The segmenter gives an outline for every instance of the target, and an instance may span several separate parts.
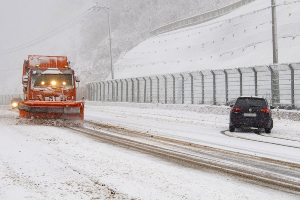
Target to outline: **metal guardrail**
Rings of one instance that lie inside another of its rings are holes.
[[[146,77],[141,77],[113,80],[89,83],[84,86],[77,89],[77,99],[80,100],[84,95],[87,100],[93,101],[116,102],[151,103],[172,104],[200,104],[223,105],[228,105],[233,103],[238,96],[261,96],[267,98],[271,105],[285,108],[296,109],[300,109],[300,63],[292,63],[290,64],[280,64],[267,66],[259,66],[243,68],[216,70],[208,70],[170,74],[163,74]],[[9,95],[0,95],[0,105],[9,105],[12,98],[18,97],[22,97],[22,94],[13,94]]]
[[[241,0],[237,2],[212,11],[184,19],[174,22],[164,25],[160,27],[156,28],[149,33],[152,35],[156,35],[167,32],[194,25],[206,22],[229,13],[234,10],[240,7],[249,3],[253,2],[255,0]]]
[[[290,64],[282,64],[266,66],[259,66],[244,68],[216,70],[208,70],[171,74],[165,74],[146,77],[142,77],[122,79],[89,83],[84,87],[77,89],[77,94],[80,99],[83,95],[88,100],[93,101],[116,102],[154,103],[169,104],[200,104],[223,105],[228,105],[233,103],[238,96],[261,96],[267,98],[271,105],[293,109],[300,108],[300,63],[294,63]]]
[[[8,95],[0,95],[0,105],[8,105],[10,104],[12,99],[15,98],[22,98],[23,94],[10,94]]]

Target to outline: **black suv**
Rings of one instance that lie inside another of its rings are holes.
[[[232,108],[230,114],[230,119],[229,128],[230,132],[234,132],[235,128],[252,127],[257,128],[256,132],[259,132],[260,129],[264,128],[266,133],[270,133],[272,128],[273,128],[273,121],[271,112],[270,108],[271,109],[275,108],[273,106],[269,107],[267,100],[263,98],[259,97],[252,97],[242,96],[244,97],[239,97],[236,101],[234,105],[231,105]]]

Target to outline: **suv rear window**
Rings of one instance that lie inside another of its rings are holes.
[[[267,108],[267,105],[265,100],[264,99],[254,98],[238,98],[235,104],[235,107],[258,107]]]

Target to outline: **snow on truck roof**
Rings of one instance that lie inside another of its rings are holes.
[[[42,74],[72,74],[73,71],[71,70],[63,70],[56,68],[50,68],[44,71],[40,73]]]
[[[67,56],[53,56],[35,55],[29,55],[28,58],[28,67],[33,68],[37,67],[46,69],[51,68],[67,68],[69,67],[68,63]]]
[[[62,72],[57,68],[50,68],[46,70],[41,73],[42,74],[62,74]]]

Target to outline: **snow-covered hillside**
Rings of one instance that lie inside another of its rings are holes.
[[[256,65],[267,65],[273,62],[272,51],[272,38],[271,1],[267,0],[259,0],[244,6],[229,14],[206,23],[178,30],[155,36],[141,43],[129,52],[115,64],[114,68],[115,78],[119,79],[122,78],[147,76],[155,74],[173,73],[209,69],[220,69],[255,66]],[[279,60],[280,63],[293,62],[299,62],[300,40],[299,34],[300,20],[300,1],[288,1],[278,0],[277,5]]]
[[[142,41],[149,37],[149,32],[155,28],[167,23],[171,23],[177,20],[213,10],[233,3],[240,0],[212,0],[208,1],[200,0],[176,0],[175,4],[173,0],[156,1],[158,0],[137,1],[133,0],[112,1],[102,0],[88,0],[84,1],[78,0],[55,0],[44,2],[37,0],[29,0],[27,1],[18,0],[3,2],[2,0],[0,8],[0,57],[1,61],[0,68],[1,75],[0,84],[0,95],[6,94],[22,93],[21,77],[23,60],[29,55],[63,55],[68,56],[72,66],[81,78],[83,84],[87,82],[103,80],[108,74],[110,67],[110,61],[108,33],[107,13],[102,9],[93,9],[97,1],[100,6],[110,6],[110,13],[112,32],[112,50],[113,62],[117,61],[120,55],[137,45]]]

